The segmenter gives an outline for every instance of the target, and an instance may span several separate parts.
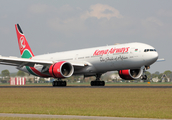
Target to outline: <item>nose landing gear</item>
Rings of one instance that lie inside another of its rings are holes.
[[[145,66],[145,68],[143,70],[143,75],[141,76],[141,80],[147,80],[147,75],[145,75],[146,70],[150,68],[150,66]]]
[[[147,75],[142,75],[141,78],[141,80],[147,80]]]

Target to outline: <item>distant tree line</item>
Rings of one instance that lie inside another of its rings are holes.
[[[168,78],[169,78],[171,82],[172,78],[172,71],[168,70],[162,73],[158,72],[158,71],[154,73],[151,74],[151,73],[147,71],[146,73],[147,77],[151,80],[153,78],[163,79],[163,77]]]
[[[17,73],[10,73],[9,70],[2,70],[1,72],[0,83],[8,83],[10,79],[10,77],[14,77],[19,76],[21,77],[28,76],[30,75],[24,72],[19,70]],[[148,78],[148,81],[150,81],[154,78],[163,79],[163,77],[168,78],[169,78],[172,83],[172,71],[168,70],[162,73],[158,72],[158,71],[154,73],[151,74],[150,72],[146,71],[145,75],[146,74]],[[89,82],[96,79],[94,78],[96,77],[89,77],[85,78],[82,76],[70,76],[72,77],[65,79],[69,82],[73,83],[78,82],[82,83],[83,82]],[[111,74],[105,73],[107,74],[102,75],[101,80],[110,81],[112,81],[110,77]],[[44,79],[43,78],[39,79],[43,82],[44,82]],[[114,73],[112,74],[119,74],[116,72]]]
[[[3,83],[8,83],[10,79],[10,77],[20,76],[21,77],[25,76],[27,74],[24,72],[19,70],[17,73],[12,73],[10,74],[9,70],[5,69],[7,70],[2,70],[1,73],[0,82]]]

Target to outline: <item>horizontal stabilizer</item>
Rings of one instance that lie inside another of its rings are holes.
[[[166,60],[163,58],[159,59],[155,62],[162,62]]]

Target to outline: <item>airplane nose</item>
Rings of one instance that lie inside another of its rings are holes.
[[[152,64],[157,61],[158,57],[158,53],[154,51],[155,52],[149,52],[145,53],[147,54],[147,58],[146,56],[147,59],[145,59],[147,67],[148,66]]]
[[[155,61],[153,62],[157,61],[158,57],[158,53],[157,52],[153,52],[151,58],[152,56],[152,61]]]

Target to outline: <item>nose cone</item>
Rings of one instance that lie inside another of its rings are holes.
[[[158,53],[156,52],[152,52],[148,53],[149,55],[147,57],[147,65],[150,65],[157,61],[158,57]]]
[[[153,52],[152,55],[152,61],[155,62],[157,61],[158,57],[158,53],[157,52]]]

